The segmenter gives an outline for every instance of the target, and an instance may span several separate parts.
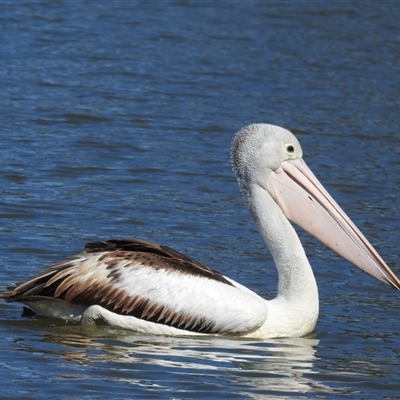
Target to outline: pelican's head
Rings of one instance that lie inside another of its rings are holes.
[[[364,271],[378,279],[400,290],[400,282],[370,243],[325,189],[302,159],[303,153],[299,142],[291,132],[278,126],[266,124],[252,124],[239,131],[235,137],[232,148],[232,162],[238,181],[247,202],[254,186],[260,187],[268,193],[276,203],[287,218],[304,229],[337,253]]]
[[[233,142],[232,151],[232,165],[238,179],[241,187],[246,186],[251,182],[257,181],[262,187],[267,175],[281,166],[282,162],[302,157],[303,153],[300,144],[295,136],[289,131],[278,126],[266,124],[252,124],[243,128],[237,133]]]

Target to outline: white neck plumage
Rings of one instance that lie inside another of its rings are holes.
[[[245,195],[247,205],[252,216],[273,257],[279,275],[278,292],[278,296],[283,298],[290,302],[304,302],[307,298],[309,302],[316,302],[318,305],[318,291],[314,275],[298,236],[296,232],[279,207],[268,192],[259,185],[254,184]]]

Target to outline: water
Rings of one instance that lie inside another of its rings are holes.
[[[0,95],[0,220],[0,279],[4,286],[38,273],[46,265],[80,251],[84,242],[115,237],[137,237],[167,244],[225,273],[266,297],[272,297],[276,287],[276,271],[246,211],[229,165],[229,149],[233,133],[249,122],[269,122],[292,129],[303,143],[306,162],[376,247],[395,272],[400,273],[398,247],[400,212],[398,201],[400,190],[400,115],[399,111],[400,59],[399,3],[393,2],[123,2],[9,2],[1,2]],[[149,337],[104,327],[91,328],[67,325],[59,321],[20,317],[21,305],[0,303],[0,356],[1,398],[181,398],[395,398],[400,392],[400,330],[398,293],[364,275],[305,234],[301,235],[320,287],[321,313],[315,332],[308,338],[260,341]]]

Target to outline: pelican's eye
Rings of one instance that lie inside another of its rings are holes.
[[[286,152],[290,155],[293,155],[295,152],[295,147],[291,144],[287,144],[285,147]]]

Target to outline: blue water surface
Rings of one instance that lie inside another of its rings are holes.
[[[80,252],[85,242],[110,238],[136,237],[166,244],[220,271],[269,299],[275,295],[277,278],[273,263],[245,208],[230,166],[229,153],[232,137],[242,126],[254,122],[272,123],[291,129],[301,141],[306,162],[394,270],[400,275],[399,255],[400,133],[400,6],[399,2],[237,1],[98,1],[18,2],[0,1],[1,44],[0,49],[0,242],[0,277],[3,287],[36,274],[49,264]],[[66,326],[62,321],[21,317],[21,305],[0,303],[0,370],[2,399],[73,398],[109,399],[130,398],[241,399],[256,398],[396,398],[400,392],[399,293],[359,271],[304,233],[299,231],[320,287],[321,313],[315,332],[307,338],[271,340],[266,342],[214,338],[188,339],[144,336],[105,327]]]

